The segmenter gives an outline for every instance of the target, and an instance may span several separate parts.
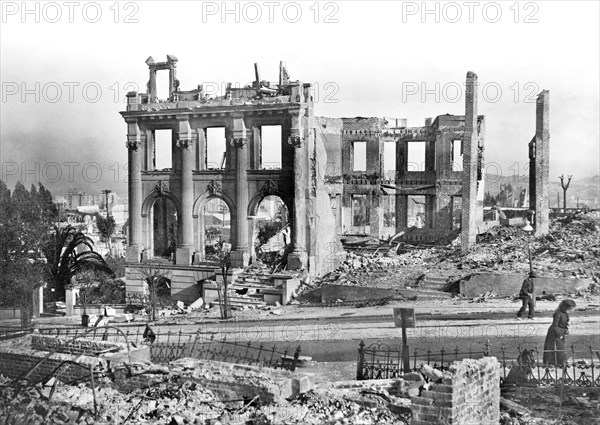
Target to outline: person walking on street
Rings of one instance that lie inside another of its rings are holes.
[[[562,301],[553,316],[553,322],[548,330],[544,345],[543,362],[544,364],[549,365],[561,366],[566,362],[565,341],[566,335],[569,335],[569,312],[576,307],[576,303],[570,299]]]
[[[519,295],[522,301],[522,306],[517,314],[517,319],[521,320],[523,314],[528,307],[528,319],[532,320],[534,319],[535,301],[534,278],[538,276],[532,270],[528,277],[523,281],[521,289]]]

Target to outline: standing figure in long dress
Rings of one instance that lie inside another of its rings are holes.
[[[548,330],[544,345],[543,364],[550,365],[561,366],[566,362],[565,339],[569,332],[569,312],[576,307],[576,303],[570,299],[562,301],[553,316],[553,322]]]

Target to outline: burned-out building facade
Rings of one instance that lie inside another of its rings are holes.
[[[317,136],[322,138],[328,155],[324,178],[336,219],[336,232],[341,235],[368,235],[384,240],[394,237],[408,242],[445,243],[454,238],[464,229],[465,244],[474,243],[474,237],[483,225],[483,198],[484,192],[483,165],[485,117],[477,114],[476,74],[468,73],[467,80],[465,115],[441,115],[433,119],[427,118],[423,126],[415,127],[407,126],[406,119],[380,118],[317,118]]]
[[[330,118],[315,116],[311,85],[291,80],[284,64],[280,63],[279,82],[271,83],[261,79],[259,68],[255,64],[255,80],[244,87],[228,86],[222,96],[209,96],[200,85],[195,90],[183,91],[177,78],[177,58],[169,55],[164,63],[148,57],[149,80],[146,93],[130,92],[127,96],[127,110],[121,113],[127,124],[127,143],[129,167],[129,246],[127,252],[128,274],[131,278],[145,260],[163,258],[171,270],[172,292],[181,299],[195,299],[194,283],[214,275],[214,264],[206,262],[206,246],[213,243],[207,230],[208,222],[230,223],[227,235],[233,266],[241,267],[255,261],[257,240],[256,221],[260,220],[261,206],[266,199],[277,198],[287,214],[288,269],[304,269],[314,276],[333,270],[343,257],[341,239],[349,235],[363,235],[385,240],[392,238],[409,242],[446,243],[460,234],[464,252],[475,243],[476,234],[484,229],[483,214],[484,183],[483,166],[485,118],[477,113],[477,76],[470,71],[466,76],[465,115],[443,115],[426,119],[423,126],[410,127],[404,118]],[[158,94],[157,76],[159,72],[168,73],[168,92],[162,100]],[[220,156],[209,158],[216,143],[211,136],[214,129],[221,129]],[[166,167],[158,165],[160,142],[166,147],[170,162]],[[216,199],[223,204],[222,212],[203,213]],[[159,142],[159,133],[166,133],[166,141]]]
[[[317,179],[319,163],[313,159],[326,155],[323,147],[317,144],[314,137],[314,106],[310,93],[310,85],[290,80],[282,63],[278,85],[261,80],[257,67],[255,83],[243,88],[228,87],[223,97],[208,97],[202,87],[189,91],[180,91],[176,73],[178,60],[170,54],[165,62],[157,62],[152,56],[146,61],[150,73],[147,93],[130,92],[127,96],[127,110],[121,113],[127,124],[127,141],[129,173],[129,243],[127,254],[129,282],[135,282],[136,265],[153,258],[169,257],[173,262],[167,266],[171,270],[172,292],[184,299],[195,299],[198,295],[193,288],[196,283],[214,274],[215,266],[204,262],[206,238],[203,210],[211,199],[218,198],[223,202],[231,219],[230,237],[232,265],[240,267],[252,262],[254,239],[253,226],[261,201],[268,197],[277,197],[290,215],[292,252],[288,255],[288,268],[305,269],[318,274],[328,267],[335,267],[335,260],[329,255],[337,239],[327,193],[322,182]],[[223,157],[217,164],[207,159],[211,146],[210,130],[216,128],[224,130]],[[166,167],[158,167],[159,137],[160,132],[167,132],[167,148],[171,161]],[[168,72],[168,98],[161,100],[157,94],[157,72]],[[279,131],[278,139],[272,146],[265,146],[262,135],[266,128],[276,126]],[[263,159],[271,148],[279,152],[276,164],[265,164]],[[139,288],[127,288],[133,291],[144,291],[139,281]]]

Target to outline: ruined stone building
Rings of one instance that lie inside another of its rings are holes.
[[[214,274],[214,265],[205,263],[207,239],[205,209],[215,198],[224,204],[221,222],[231,222],[227,234],[234,266],[247,265],[255,257],[256,225],[262,200],[277,198],[289,215],[289,241],[293,249],[288,259],[288,269],[306,269],[313,276],[335,269],[343,252],[340,239],[348,235],[368,235],[385,240],[395,235],[400,240],[443,244],[461,232],[463,249],[469,250],[483,221],[483,162],[485,118],[477,113],[477,75],[467,73],[465,115],[442,115],[426,120],[423,126],[409,127],[404,119],[376,118],[335,118],[315,117],[310,84],[290,80],[285,66],[281,63],[278,83],[261,81],[259,69],[255,65],[255,81],[244,87],[227,86],[224,96],[208,96],[201,85],[191,91],[182,91],[177,76],[177,58],[169,54],[165,63],[148,57],[149,79],[146,93],[129,92],[127,96],[127,110],[121,113],[127,124],[130,231],[127,257],[129,275],[147,258],[171,257],[172,291],[184,299],[195,299],[193,284]],[[161,99],[157,79],[159,73],[168,74],[168,91]],[[159,166],[160,144],[171,160],[166,166]],[[214,145],[220,143],[223,155],[210,158]],[[219,221],[215,208],[211,206],[212,221]],[[221,139],[213,137],[216,130],[221,130]]]

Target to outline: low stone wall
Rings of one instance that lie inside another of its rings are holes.
[[[394,296],[394,291],[388,289],[373,287],[364,287],[348,285],[335,285],[327,284],[322,287],[321,292],[321,303],[333,303],[339,300],[347,302],[370,300],[386,298]]]
[[[20,309],[5,307],[4,308],[0,308],[0,320],[17,319],[19,319],[21,315],[21,311]]]
[[[468,298],[473,298],[478,297],[490,291],[494,291],[499,297],[511,296],[519,293],[523,281],[527,276],[524,274],[511,274],[485,273],[472,276],[467,279],[460,282],[460,294]],[[579,289],[584,289],[588,287],[591,281],[590,279],[537,277],[534,280],[536,295],[541,295],[545,292],[549,294],[564,295],[575,292]]]
[[[50,351],[54,352],[72,354],[77,355],[81,354],[90,355],[97,355],[101,352],[127,350],[126,344],[120,343],[101,341],[86,339],[78,339],[74,341],[71,339],[66,339],[45,335],[31,335],[31,346],[33,350]]]
[[[460,424],[495,425],[499,423],[500,411],[500,365],[496,357],[485,357],[479,360],[467,359],[455,362],[444,372],[437,371],[439,378],[423,387],[419,396],[411,397],[413,417],[412,425],[437,424]]]

